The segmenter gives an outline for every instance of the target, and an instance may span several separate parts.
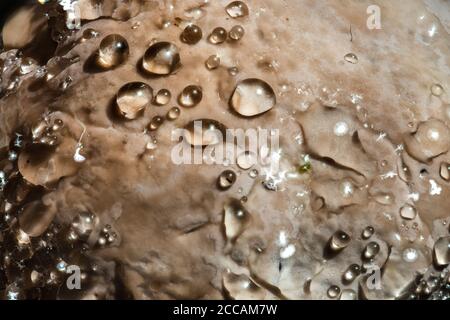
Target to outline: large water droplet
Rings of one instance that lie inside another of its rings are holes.
[[[234,18],[238,18],[246,16],[249,14],[249,9],[247,5],[243,2],[241,1],[233,1],[226,6],[226,11],[230,17]]]
[[[275,94],[271,86],[267,83],[259,79],[251,78],[239,82],[234,91],[231,98],[231,105],[234,110],[241,115],[247,117],[255,116],[263,113],[273,108],[276,103],[276,99]]]
[[[158,105],[162,106],[168,104],[171,98],[171,92],[167,89],[160,89],[157,93],[155,97],[155,103]]]
[[[142,61],[142,65],[143,69],[152,74],[159,75],[167,75],[172,73],[177,70],[180,66],[180,57],[178,48],[173,44],[169,42],[159,42],[150,46],[145,53]]]
[[[172,107],[167,113],[166,118],[169,120],[174,120],[178,118],[181,112],[181,110],[177,107]]]
[[[210,42],[213,44],[219,44],[224,42],[227,38],[227,31],[222,27],[216,27],[211,33],[208,38],[209,42]]]
[[[411,220],[415,218],[417,213],[416,209],[412,206],[408,204],[400,208],[400,214],[402,218],[409,220]]]
[[[241,39],[244,35],[245,33],[245,29],[240,25],[236,25],[232,27],[229,32],[229,36],[231,39],[236,41]]]
[[[129,54],[129,48],[128,43],[125,38],[120,35],[116,34],[112,34],[107,36],[101,41],[98,53],[97,59],[97,63],[101,68],[108,69],[116,67],[124,62],[128,58]]]
[[[236,180],[236,174],[234,171],[230,170],[224,170],[220,175],[218,179],[218,185],[220,189],[225,190],[229,189],[235,182]]]
[[[47,71],[46,76],[46,80],[49,81],[58,75],[69,66],[73,63],[72,62],[69,58],[66,58],[57,56],[52,58],[47,62],[46,69]]]
[[[371,243],[368,243],[363,252],[363,257],[368,260],[372,259],[379,253],[380,249],[380,247],[378,243],[374,242],[369,242]]]
[[[340,295],[341,291],[341,290],[338,286],[334,285],[333,285],[328,288],[327,293],[328,297],[332,299],[336,298]]]
[[[214,145],[222,142],[225,136],[225,126],[219,122],[211,119],[199,119],[190,122],[185,128],[188,132],[185,132],[185,138],[187,142],[193,146],[201,146]]]
[[[179,102],[182,106],[187,107],[193,107],[200,103],[202,99],[203,95],[201,87],[196,85],[190,85],[186,87],[185,87],[179,96]]]
[[[202,36],[202,31],[200,27],[194,24],[189,24],[183,31],[180,37],[182,42],[192,45],[197,43],[201,40]]]
[[[225,233],[228,240],[233,241],[243,232],[245,227],[249,223],[250,215],[247,210],[243,207],[241,202],[237,199],[233,199],[225,205],[224,210],[224,219]]]
[[[120,88],[116,98],[117,109],[120,115],[127,119],[131,120],[136,118],[141,115],[145,107],[152,101],[153,95],[153,91],[151,87],[144,83],[140,82],[134,82],[126,84]]]
[[[435,263],[439,266],[445,266],[449,264],[450,262],[450,237],[441,237],[435,242],[434,247],[434,259]]]
[[[212,55],[210,56],[209,56],[205,63],[207,69],[212,70],[218,68],[220,65],[220,57],[216,55]]]
[[[334,233],[330,240],[330,248],[334,251],[339,251],[345,249],[349,244],[351,240],[351,238],[348,234],[341,230],[338,230],[338,231]]]

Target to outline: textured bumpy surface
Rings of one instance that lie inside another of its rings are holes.
[[[80,29],[66,30],[64,10],[55,2],[25,8],[8,21],[3,30],[5,50],[1,53],[0,146],[0,245],[0,291],[6,298],[265,299],[343,299],[448,298],[450,198],[450,6],[448,1],[381,1],[245,0],[249,14],[237,18],[226,8],[230,1],[161,1],[79,0]],[[172,130],[206,117],[222,127],[279,129],[280,137],[280,170],[271,173],[258,166],[245,170],[235,165],[175,165],[171,160]],[[179,66],[174,59],[168,74],[150,75],[141,61],[150,45],[161,41],[173,43],[179,50]],[[117,111],[116,94],[126,83],[145,82],[151,89],[140,86],[142,108]],[[124,37],[115,68],[104,69],[101,40],[112,33]],[[69,264],[81,267],[81,290],[68,290]],[[380,7],[381,29],[371,30],[366,26],[370,4]],[[224,170],[233,170],[230,189],[217,188],[217,179]],[[147,103],[161,88],[171,91],[170,103]],[[268,95],[253,106],[249,94],[252,84]],[[240,28],[221,43],[217,26],[229,30],[237,24]],[[187,94],[196,102],[191,108],[178,97],[188,85],[194,85]],[[192,22],[202,30],[201,40],[195,33],[179,37]],[[174,105],[181,110],[176,116],[165,118]],[[238,83],[241,97],[231,98]],[[251,109],[238,111],[244,100]],[[220,56],[220,65],[208,57],[212,55]],[[200,99],[192,89],[202,90]]]

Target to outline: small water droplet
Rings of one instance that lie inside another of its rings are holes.
[[[201,40],[202,36],[202,31],[200,27],[194,24],[190,24],[185,28],[181,34],[180,38],[182,42],[192,45],[197,43]]]
[[[354,187],[352,182],[348,180],[345,180],[341,182],[339,186],[340,193],[341,193],[343,197],[347,198],[353,195],[354,191]]]
[[[180,95],[178,100],[179,100],[180,105],[181,105],[185,107],[193,107],[199,104],[202,99],[203,95],[201,87],[196,85],[190,85],[186,87],[185,87]]]
[[[400,214],[402,218],[409,220],[413,220],[416,216],[417,212],[415,208],[412,206],[408,204],[400,208]]]
[[[155,97],[155,103],[160,106],[162,106],[168,104],[171,98],[171,92],[167,89],[160,89],[157,93]]]
[[[228,189],[235,183],[236,179],[236,175],[234,171],[230,170],[224,170],[219,176],[218,181],[218,185],[221,190],[226,190]]]
[[[209,42],[213,44],[220,44],[224,42],[227,38],[227,31],[222,27],[216,27],[211,33],[208,38]]]
[[[216,55],[212,55],[210,56],[209,56],[205,63],[207,69],[212,70],[218,68],[220,65],[220,57]]]
[[[330,248],[334,251],[339,251],[345,249],[349,244],[351,240],[351,238],[348,234],[341,230],[339,230],[335,232],[331,238],[330,243]]]
[[[356,54],[352,53],[349,53],[344,56],[345,61],[346,61],[352,64],[357,64],[358,62],[358,56],[357,58]]]
[[[154,116],[151,121],[148,127],[149,129],[149,130],[153,131],[158,129],[164,121],[164,119],[160,116]]]
[[[375,230],[372,226],[368,226],[363,230],[362,234],[362,238],[365,240],[369,239],[373,234],[374,234]]]
[[[97,37],[99,36],[99,32],[91,28],[88,28],[83,31],[82,40],[83,42]]]
[[[167,113],[166,118],[169,120],[174,120],[178,118],[181,112],[181,110],[177,107],[172,107]]]
[[[435,263],[439,266],[444,266],[450,264],[450,237],[441,237],[435,242],[434,247],[434,259]]]
[[[167,75],[172,73],[177,70],[180,66],[180,57],[178,48],[173,44],[169,42],[157,42],[149,47],[145,53],[142,61],[142,65],[143,69],[152,74],[161,75]]]
[[[87,239],[91,233],[93,231],[96,224],[96,218],[94,214],[86,212],[83,212],[76,216],[72,222],[71,226],[72,228],[78,236],[82,239]]]
[[[135,119],[141,115],[144,109],[151,101],[153,97],[153,91],[151,87],[144,83],[140,82],[134,82],[123,85],[118,92],[116,99],[116,103],[119,114],[125,118],[130,120]]]
[[[46,69],[47,70],[46,77],[46,81],[49,81],[58,75],[69,66],[73,63],[72,62],[71,60],[67,58],[57,56],[52,58],[47,62]]]
[[[263,80],[252,78],[239,82],[234,91],[231,98],[231,105],[236,112],[245,117],[249,117],[258,115],[268,111],[274,107],[276,103],[276,99],[275,94],[271,86]]]
[[[371,243],[368,243],[363,252],[363,257],[368,260],[372,259],[379,253],[380,249],[380,247],[378,243],[374,242],[369,242]]]
[[[37,61],[32,58],[27,57],[27,58],[22,59],[22,61],[20,67],[20,73],[23,74],[27,74],[31,72],[37,68]]]
[[[238,167],[244,170],[248,170],[249,169],[254,165],[256,164],[257,158],[256,160],[257,156],[252,152],[246,151],[242,153],[237,157],[237,163]]]
[[[240,1],[233,1],[226,6],[226,11],[229,16],[233,18],[238,18],[248,16],[249,12],[249,8],[248,7],[244,2]]]
[[[432,94],[433,95],[437,97],[441,96],[443,94],[444,90],[444,88],[439,84],[433,84],[430,89]]]
[[[252,178],[256,178],[257,177],[259,173],[258,174],[258,170],[254,169],[253,169],[249,172],[249,176]]]
[[[346,135],[349,131],[349,127],[347,123],[343,121],[339,121],[341,122],[337,122],[334,127],[334,134],[337,136],[342,136]]]
[[[108,69],[116,67],[124,62],[128,58],[129,54],[129,48],[128,43],[126,39],[120,35],[116,34],[112,34],[107,36],[101,41],[98,53],[97,59],[97,63],[101,68]]]
[[[450,165],[447,163],[441,163],[440,168],[440,174],[441,178],[445,180],[445,181],[449,181],[450,179]]]
[[[379,193],[374,196],[375,201],[383,205],[389,205],[393,204],[394,200],[394,196],[392,194],[388,193]]]
[[[418,258],[418,253],[416,249],[412,248],[408,248],[404,250],[402,254],[402,257],[405,262],[415,262]]]
[[[236,199],[233,199],[227,203],[224,208],[224,217],[225,233],[228,240],[231,241],[235,240],[244,230],[245,227],[249,221],[250,217],[249,212],[245,209],[240,201]]]
[[[236,25],[232,27],[229,32],[229,36],[231,39],[236,41],[241,39],[244,35],[245,33],[245,29],[240,25]]]
[[[357,295],[355,291],[351,289],[346,289],[342,291],[340,298],[340,300],[355,300],[357,299]]]
[[[359,275],[361,271],[361,269],[359,265],[355,264],[351,264],[344,273],[343,276],[343,282],[347,284],[348,284],[354,281]]]
[[[231,76],[235,76],[239,73],[239,69],[236,67],[232,67],[228,68],[228,71]]]
[[[328,297],[333,299],[338,297],[340,295],[341,291],[341,290],[338,286],[334,285],[333,285],[328,288],[327,293]]]

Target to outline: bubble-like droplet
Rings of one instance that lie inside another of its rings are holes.
[[[341,182],[339,186],[339,190],[343,197],[347,198],[354,194],[354,187],[352,182],[348,180],[345,180]]]
[[[252,178],[256,178],[257,177],[259,173],[258,174],[258,170],[254,169],[253,169],[249,172],[249,176]]]
[[[20,73],[23,74],[27,74],[31,72],[35,69],[37,68],[37,61],[32,58],[27,57],[27,58],[22,59],[20,67]]]
[[[200,86],[194,85],[190,85],[186,87],[185,87],[179,96],[178,100],[180,104],[181,105],[185,107],[193,107],[197,105],[201,102],[203,96],[202,89]]]
[[[145,107],[152,101],[153,95],[153,91],[151,87],[144,83],[140,82],[133,82],[126,84],[120,88],[117,95],[116,100],[117,109],[120,115],[127,119],[131,120],[136,118],[141,115]]]
[[[347,123],[343,121],[340,121],[335,124],[333,131],[336,136],[342,136],[346,135],[349,131],[349,127]]]
[[[390,205],[394,203],[394,196],[390,193],[379,193],[374,196],[374,200],[380,204],[385,205]]]
[[[75,217],[71,224],[71,227],[80,239],[87,239],[91,233],[93,231],[97,221],[97,219],[95,215],[91,213],[87,212],[84,212],[79,214],[79,215]]]
[[[274,107],[276,103],[276,97],[272,88],[269,84],[262,80],[254,78],[246,79],[238,83],[231,97],[231,105],[234,110],[241,115],[247,117],[255,116],[268,111]]]
[[[213,44],[219,44],[224,42],[227,38],[227,31],[222,27],[216,27],[211,33],[208,38],[209,42]]]
[[[440,168],[440,177],[446,181],[449,181],[450,179],[450,164],[446,163],[441,163]]]
[[[240,25],[236,25],[232,27],[229,32],[229,36],[231,39],[236,41],[241,39],[244,35],[245,33],[245,29]]]
[[[211,119],[199,119],[190,122],[185,128],[187,130],[184,137],[188,143],[194,146],[201,146],[214,145],[224,141],[226,130],[225,126],[219,122]]]
[[[228,240],[231,241],[235,240],[244,230],[250,219],[250,215],[248,211],[243,207],[241,202],[236,199],[232,199],[225,205],[224,210],[224,219],[225,233]]]
[[[81,39],[83,42],[94,38],[98,37],[99,34],[100,33],[95,30],[91,28],[88,28],[83,31],[82,39]]]
[[[145,53],[142,61],[142,65],[143,69],[152,74],[159,75],[167,75],[172,73],[177,70],[180,66],[180,56],[178,48],[173,44],[169,42],[159,42],[150,46]]]
[[[96,58],[97,63],[101,68],[108,69],[116,67],[124,62],[128,58],[129,54],[129,47],[128,43],[126,39],[120,35],[116,34],[112,34],[107,36],[101,41],[98,53],[97,60]]]
[[[380,247],[378,243],[376,242],[371,242],[369,243],[368,243],[363,252],[363,257],[368,260],[373,258],[379,253],[380,249]]]
[[[230,170],[224,170],[220,175],[218,179],[218,185],[221,190],[226,190],[228,189],[235,183],[236,179],[236,174],[234,171]]]
[[[340,300],[355,300],[357,299],[357,295],[355,291],[351,289],[346,289],[342,291],[340,298]]]
[[[443,94],[444,90],[444,88],[439,84],[433,84],[430,89],[432,94],[433,95],[437,97],[441,96]]]
[[[402,218],[409,220],[413,220],[416,216],[417,212],[415,208],[412,206],[408,204],[400,208],[400,214]]]
[[[220,65],[220,57],[216,55],[212,55],[210,56],[209,56],[205,63],[207,69],[212,70],[218,68]]]
[[[363,230],[362,234],[362,238],[365,240],[369,239],[373,234],[374,234],[375,230],[372,226],[368,226]]]
[[[174,120],[178,118],[181,112],[181,110],[177,107],[172,107],[167,113],[166,118],[169,120]]]
[[[418,252],[416,249],[412,248],[407,248],[403,251],[402,256],[403,260],[406,262],[415,262],[418,258]]]
[[[343,275],[343,282],[347,284],[351,283],[352,282],[358,277],[361,272],[361,267],[357,264],[351,264],[346,270]]]
[[[229,69],[228,67],[228,72],[231,76],[235,76],[239,73],[239,69],[236,67],[230,67]]]
[[[257,155],[252,152],[248,151],[246,151],[242,153],[237,157],[237,163],[238,167],[244,170],[248,170],[249,169],[254,165],[256,164],[257,159]]]
[[[449,264],[450,264],[450,237],[441,237],[435,242],[434,247],[434,259],[435,263],[439,266],[445,266]]]
[[[346,61],[352,64],[357,64],[358,62],[358,56],[357,58],[356,54],[352,53],[349,53],[344,56],[345,61]]]
[[[160,89],[157,93],[155,97],[155,103],[158,105],[162,106],[168,104],[171,98],[171,92],[167,89]]]
[[[233,1],[226,6],[226,11],[229,16],[233,18],[238,18],[246,16],[248,16],[249,12],[249,8],[248,7],[244,2],[240,1]]]
[[[72,62],[71,60],[67,58],[57,56],[52,58],[47,62],[46,68],[47,70],[46,77],[46,81],[49,81],[58,75],[69,66],[73,63]]]
[[[341,230],[336,231],[331,238],[330,243],[330,248],[334,251],[339,251],[345,249],[349,244],[351,240],[351,238],[348,234]]]
[[[149,129],[149,130],[153,131],[158,129],[164,121],[164,119],[160,116],[154,116],[151,121],[148,127]]]
[[[202,31],[200,27],[194,24],[189,24],[183,31],[180,37],[181,41],[188,44],[192,45],[197,43],[201,40],[202,36]]]
[[[338,286],[334,285],[333,285],[328,288],[327,293],[328,297],[332,299],[336,298],[340,295],[341,291],[341,290]]]

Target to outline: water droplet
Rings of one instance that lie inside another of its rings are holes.
[[[365,240],[369,239],[373,234],[374,234],[375,230],[372,226],[368,226],[363,230],[362,234],[362,238]]]
[[[449,181],[450,179],[450,165],[447,163],[441,163],[440,168],[440,174],[441,178],[445,180],[445,181]]]
[[[437,97],[441,96],[443,94],[444,90],[444,88],[439,84],[433,84],[430,89],[432,94],[433,95]]]
[[[168,104],[171,98],[171,92],[167,89],[160,89],[157,93],[155,97],[155,103],[158,105],[162,106]]]
[[[418,258],[418,253],[416,249],[412,248],[408,248],[404,250],[402,254],[402,257],[405,262],[415,262]]]
[[[252,78],[239,82],[234,91],[231,98],[231,105],[236,112],[243,116],[248,117],[255,116],[266,112],[274,107],[276,103],[276,99],[275,94],[271,86],[263,80]]]
[[[249,12],[249,8],[248,7],[244,2],[240,1],[233,1],[226,6],[226,11],[229,16],[233,18],[238,18],[246,16],[248,16]]]
[[[190,122],[185,128],[188,132],[185,132],[185,138],[187,142],[193,146],[201,146],[214,145],[223,142],[223,138],[225,137],[225,126],[219,122],[211,119],[199,119]]]
[[[388,193],[379,193],[374,196],[375,201],[383,205],[389,205],[393,204],[394,200],[394,196],[392,194]]]
[[[144,109],[151,101],[153,97],[153,91],[151,87],[144,83],[140,82],[133,82],[124,85],[118,92],[116,99],[117,108],[120,115],[129,120],[135,119],[141,115]]]
[[[444,266],[449,264],[450,262],[450,237],[441,237],[435,242],[434,247],[434,259],[437,265],[440,266]]]
[[[180,57],[178,48],[174,44],[167,42],[159,42],[150,46],[145,53],[142,61],[142,65],[143,69],[152,74],[161,75],[167,75],[172,73],[177,70],[180,66]]]
[[[220,57],[216,55],[212,55],[210,56],[209,56],[205,63],[207,69],[212,70],[218,68],[220,65]]]
[[[231,39],[236,41],[241,39],[244,35],[245,33],[245,29],[240,25],[236,25],[232,27],[229,32],[229,36]]]
[[[339,121],[341,122],[337,122],[334,127],[334,134],[337,136],[342,136],[346,135],[349,131],[349,127],[347,123],[343,121]]]
[[[116,34],[112,34],[107,36],[101,41],[98,53],[97,60],[97,64],[104,69],[108,69],[116,67],[124,62],[128,58],[129,54],[129,48],[128,43],[125,38],[120,35]]]
[[[187,107],[193,107],[199,104],[202,99],[203,95],[201,87],[196,85],[190,85],[186,87],[185,87],[179,97],[179,102],[182,106]]]
[[[222,27],[216,27],[211,33],[208,38],[209,42],[213,44],[220,44],[224,42],[227,38],[227,31]]]
[[[341,290],[338,286],[334,285],[333,285],[328,288],[327,293],[328,297],[333,299],[338,297],[340,295],[341,291]]]
[[[249,176],[252,178],[256,178],[257,177],[259,173],[258,174],[258,170],[254,169],[253,169],[249,172]]]
[[[86,41],[97,37],[99,36],[99,32],[91,28],[88,28],[84,30],[82,37],[82,41]]]
[[[331,238],[330,243],[330,248],[334,251],[339,251],[345,249],[349,244],[351,240],[351,238],[348,234],[341,230],[336,231]]]
[[[220,189],[225,190],[229,189],[235,182],[236,180],[236,175],[234,171],[230,170],[224,170],[220,175],[218,179],[218,184]]]
[[[46,76],[46,80],[49,81],[58,75],[69,66],[73,63],[70,59],[57,56],[52,58],[47,62],[46,68],[47,70]]]
[[[361,271],[361,269],[359,265],[355,264],[351,264],[344,273],[343,276],[343,282],[347,284],[348,284],[354,281],[359,275]]]
[[[346,61],[352,64],[357,64],[358,62],[358,56],[357,58],[356,54],[352,53],[349,53],[344,56],[345,61]]]
[[[294,255],[296,250],[296,249],[294,244],[289,244],[285,247],[280,249],[280,258],[283,259],[287,259]]]
[[[379,253],[380,249],[380,247],[378,243],[374,242],[369,242],[371,243],[368,243],[363,252],[363,257],[368,260],[372,259],[373,258]]]
[[[417,212],[415,208],[412,206],[408,204],[400,208],[400,214],[402,218],[409,220],[413,220],[416,216]]]
[[[177,107],[172,107],[167,113],[166,118],[169,120],[174,120],[178,118],[181,112],[181,110]]]
[[[189,24],[183,31],[180,37],[182,42],[192,45],[197,43],[201,40],[202,36],[202,31],[200,27],[194,24]]]
[[[245,227],[249,221],[250,215],[247,210],[243,207],[241,202],[237,199],[233,199],[227,203],[224,208],[224,217],[225,233],[228,240],[233,241],[243,232]]]
[[[97,220],[94,214],[86,212],[83,212],[76,216],[73,221],[72,220],[71,226],[74,231],[80,239],[87,239],[91,233],[93,231],[96,224],[96,220]]]
[[[153,131],[158,129],[164,121],[164,119],[160,116],[154,116],[151,121],[148,127],[149,129],[149,130]]]
[[[37,68],[37,61],[33,59],[28,57],[23,59],[22,60],[20,67],[20,73],[23,74],[27,74],[31,72]]]
[[[232,67],[228,68],[228,71],[231,76],[235,76],[239,73],[239,69],[236,67]]]
[[[61,82],[60,87],[60,89],[63,91],[67,89],[72,83],[73,81],[72,77],[68,76]]]
[[[354,192],[354,187],[352,182],[348,180],[345,180],[341,182],[339,186],[340,194],[341,192],[342,196],[346,198],[351,196]]]
[[[237,163],[238,167],[244,170],[248,170],[249,169],[254,165],[256,164],[257,158],[256,160],[257,156],[252,152],[246,151],[242,153],[237,157]]]
[[[40,201],[32,201],[26,205],[20,213],[19,218],[19,224],[22,230],[29,236],[33,237],[37,237],[44,233],[47,229],[53,220],[55,216],[56,212],[50,208],[46,206]]]
[[[340,300],[355,300],[357,299],[357,295],[355,291],[351,289],[346,289],[342,291],[340,298]]]

